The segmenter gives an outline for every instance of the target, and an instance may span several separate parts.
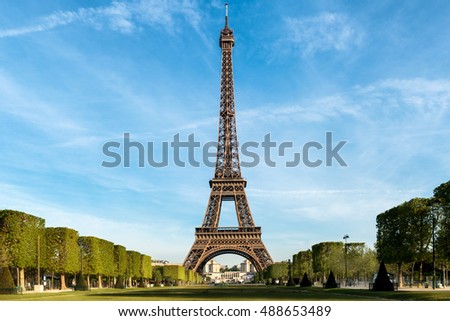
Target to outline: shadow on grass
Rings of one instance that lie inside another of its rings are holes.
[[[371,301],[392,300],[418,300],[422,301],[433,300],[450,300],[450,292],[375,292],[363,289],[333,289],[311,288],[259,286],[231,286],[227,287],[180,287],[148,289],[142,290],[134,289],[126,292],[94,293],[88,294],[93,300],[110,300],[162,300],[166,301],[175,300],[193,300],[212,301],[216,300],[241,301],[249,301],[253,300],[262,301],[291,300],[295,301],[299,300],[314,301],[326,300],[329,301],[354,301],[367,300]]]
[[[207,286],[193,286],[191,287],[170,287],[141,289],[137,288],[127,289],[102,289],[85,292],[81,291],[49,293],[35,293],[20,295],[0,295],[0,300],[19,300],[32,301],[36,300],[51,301],[278,301],[283,301],[287,300],[294,301],[364,301],[398,300],[437,301],[450,300],[450,291],[437,291],[433,292],[415,291],[376,292],[365,289],[348,289],[344,288],[336,289],[308,288],[273,286],[225,286],[221,287]]]

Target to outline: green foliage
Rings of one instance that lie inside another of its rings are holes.
[[[40,267],[59,274],[76,274],[80,271],[85,275],[101,275],[108,276],[127,275],[137,278],[143,276],[148,279],[152,276],[151,257],[145,255],[141,264],[141,254],[133,251],[126,252],[125,247],[119,245],[115,246],[112,242],[94,237],[79,237],[77,231],[65,227],[45,228],[45,220],[22,212],[10,210],[0,210],[0,267],[6,266],[24,269],[37,269],[38,238],[40,246]]]
[[[8,266],[7,250],[6,245],[6,234],[1,232],[1,229],[0,231],[0,267]]]
[[[196,272],[195,275],[195,280],[196,284],[201,284],[203,281],[203,276],[200,274]]]
[[[305,273],[309,273],[311,272],[312,260],[312,252],[309,250],[305,251],[301,251],[294,255],[293,260],[293,277],[297,277],[299,278]]]
[[[358,279],[362,276],[367,276],[372,274],[376,272],[378,264],[375,251],[369,248],[362,242],[358,243],[347,243],[347,272],[348,278],[353,279]]]
[[[40,261],[41,267],[45,267],[45,220],[41,218],[22,212],[10,210],[0,210],[0,232],[3,243],[2,250],[3,261],[9,266],[24,268],[37,268],[38,237],[40,241]]]
[[[194,271],[192,270],[186,270],[186,279],[188,282],[195,283],[196,279],[195,281]]]
[[[46,228],[46,255],[47,269],[57,273],[66,273],[75,274],[80,268],[80,261],[78,241],[78,232],[72,229],[61,227],[55,228]]]
[[[99,246],[100,254],[99,252],[100,258],[100,267],[99,274],[106,276],[114,276],[115,274],[114,248],[114,244],[111,242],[103,239],[99,239]]]
[[[124,276],[127,270],[127,265],[128,261],[127,256],[126,249],[124,246],[120,245],[114,245],[114,259],[115,271],[115,275],[120,276]]]
[[[298,265],[298,253],[292,256],[292,273],[294,277],[295,277],[301,274],[300,273]]]
[[[186,279],[186,275],[184,267],[180,265],[164,265],[163,268],[163,278],[169,279],[170,280],[185,281]]]
[[[153,272],[153,277],[155,281],[156,285],[159,285],[163,279],[163,267],[161,266],[155,266],[152,268]]]
[[[130,277],[135,279],[140,277],[141,255],[139,252],[135,251],[127,251],[128,264],[127,267],[127,275]]]
[[[432,237],[433,223],[433,213],[432,200],[423,198],[414,198],[409,201],[395,207],[377,216],[377,238],[376,247],[380,261],[387,263],[398,263],[399,276],[401,273],[401,266],[405,263],[420,262],[422,268],[422,263],[430,259],[430,246]],[[422,280],[421,268],[419,282]]]
[[[408,225],[410,220],[408,219],[409,213],[405,203],[390,209],[381,214],[378,215],[376,219],[377,235],[377,240],[375,245],[379,260],[388,263],[412,262],[414,256],[412,250],[413,236],[410,231]]]
[[[409,212],[410,218],[409,223],[410,227],[409,229],[412,236],[413,234],[411,247],[412,246],[413,261],[423,262],[430,257],[430,253],[428,250],[431,243],[432,235],[432,224],[433,219],[432,215],[430,199],[418,198],[414,198],[405,204]]]
[[[436,250],[436,254],[439,261],[443,262],[450,261],[450,180],[449,182],[444,183],[437,187],[434,191],[434,209],[435,213],[439,218],[437,221]]]
[[[100,239],[95,237],[87,237],[81,236],[83,237],[79,237],[78,242],[80,247],[81,255],[80,253],[81,258],[82,274],[89,275],[97,275],[101,272],[102,266],[100,250]]]
[[[312,260],[313,272],[322,274],[323,279],[332,269],[337,273],[342,275],[344,270],[344,246],[343,242],[322,242],[312,246]]]
[[[278,262],[271,264],[267,269],[267,277],[273,280],[287,280],[288,278],[289,265],[288,262]]]
[[[152,261],[150,256],[146,255],[141,255],[140,270],[140,274],[141,278],[148,279],[150,279],[152,276]]]

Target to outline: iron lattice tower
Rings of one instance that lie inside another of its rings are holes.
[[[273,263],[272,259],[261,240],[261,228],[255,226],[245,192],[246,180],[242,178],[240,166],[236,123],[232,61],[232,49],[234,45],[233,31],[228,27],[228,8],[226,4],[225,27],[221,30],[219,43],[222,51],[222,59],[219,124],[218,137],[217,156],[214,177],[210,182],[211,191],[202,226],[197,228],[195,232],[195,241],[184,262],[184,267],[200,272],[208,261],[218,255],[230,253],[242,256],[250,260],[257,270],[260,271]],[[219,227],[219,221],[223,201],[234,201],[238,223],[238,227]]]

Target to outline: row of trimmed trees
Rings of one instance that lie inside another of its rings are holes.
[[[294,284],[299,284],[305,274],[309,277],[311,281],[316,281],[320,283],[325,283],[332,270],[338,281],[344,280],[346,270],[347,272],[347,280],[354,282],[365,282],[369,281],[378,268],[378,263],[375,251],[369,248],[363,243],[323,242],[311,246],[309,250],[299,252],[292,257],[292,262],[278,262],[273,264],[263,271],[256,274],[255,278],[257,282],[276,283],[280,284],[287,283],[291,277]]]
[[[186,269],[180,265],[163,265],[161,266],[154,266],[153,270],[155,285],[161,285],[159,284],[170,285],[185,285],[200,284],[204,281],[202,275],[198,273],[191,270]]]
[[[78,283],[86,283],[87,287],[94,286],[99,287],[143,285],[147,284],[152,277],[152,262],[150,256],[134,251],[128,251],[125,247],[100,238],[88,236],[80,236],[76,230],[64,227],[45,227],[45,220],[41,218],[22,212],[10,210],[0,210],[0,266],[3,272],[12,270],[16,284],[24,289],[36,284],[41,284],[45,276],[50,288],[57,287],[63,289],[70,285],[74,285],[76,276],[78,276]]]
[[[433,266],[438,268],[440,282],[445,285],[450,259],[450,181],[442,184],[434,190],[434,195],[430,198],[414,198],[377,215],[377,234],[376,249],[380,260],[388,264],[396,265],[396,270],[399,282],[399,287],[403,285],[403,275],[406,269],[410,275],[410,285],[414,284],[415,269],[417,272],[416,282],[420,287],[424,282],[424,267],[427,267],[428,273]]]

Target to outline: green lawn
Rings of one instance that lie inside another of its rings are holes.
[[[418,300],[422,301],[435,300],[450,300],[450,291],[437,290],[433,291],[413,291],[377,292],[359,289],[332,289],[265,286],[192,286],[190,287],[178,287],[118,289],[98,289],[87,291],[54,292],[34,293],[18,295],[0,295],[0,300],[33,301],[37,300],[50,301],[162,301],[194,301],[235,300],[239,301],[258,300],[262,301],[285,300],[310,300],[314,301],[321,300],[339,301],[380,300]]]

